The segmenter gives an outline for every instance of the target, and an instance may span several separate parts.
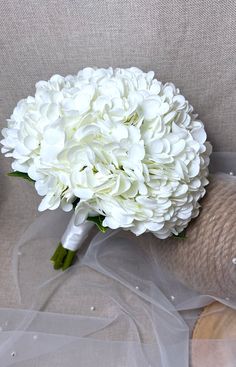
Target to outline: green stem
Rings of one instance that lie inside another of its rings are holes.
[[[54,264],[61,250],[62,245],[60,242],[59,244],[53,255],[50,260],[53,264]]]
[[[72,251],[64,248],[62,244],[60,242],[59,244],[52,257],[51,256],[51,261],[53,264],[55,270],[61,269],[64,271],[71,266],[75,257],[76,253],[76,251]]]
[[[64,271],[71,266],[76,255],[76,251],[74,251],[68,250],[68,252],[66,256],[63,264],[62,269]]]

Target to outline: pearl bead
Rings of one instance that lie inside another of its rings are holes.
[[[235,265],[236,265],[236,257],[232,259],[232,263]]]
[[[91,306],[90,309],[91,311],[95,311],[95,306]]]
[[[139,290],[139,286],[136,286],[135,289],[138,290]]]
[[[231,170],[229,173],[230,176],[233,176],[234,174],[233,170],[232,172]]]
[[[175,300],[175,296],[171,295],[171,300],[174,301]]]

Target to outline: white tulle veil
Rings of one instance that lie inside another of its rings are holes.
[[[151,243],[159,240],[150,234],[136,237],[127,232],[117,231],[109,231],[105,234],[93,234],[80,255],[80,260],[65,272],[55,272],[48,260],[66,227],[71,215],[60,211],[44,213],[30,226],[16,247],[13,259],[13,269],[22,305],[22,309],[0,309],[0,324],[4,326],[0,336],[0,366],[34,367],[78,367],[189,367],[192,353],[200,356],[202,348],[206,348],[213,353],[221,347],[222,353],[232,353],[232,364],[227,363],[227,367],[234,367],[236,359],[236,340],[191,340],[191,331],[202,307],[217,299],[214,295],[200,294],[188,288],[177,279],[148,251]],[[213,153],[211,169],[212,173],[236,171],[236,153]],[[195,362],[194,367],[211,367],[213,362],[210,351],[207,360]],[[96,302],[90,305],[89,298],[91,294],[99,300],[99,305],[104,304],[104,310],[96,308]],[[218,299],[223,304],[236,308],[236,299]],[[88,305],[87,313],[82,305]]]

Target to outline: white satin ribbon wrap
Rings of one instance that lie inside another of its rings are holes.
[[[95,224],[94,223],[90,221],[86,221],[83,223],[79,225],[75,225],[75,214],[74,214],[71,219],[61,239],[61,242],[64,248],[73,251],[77,251],[81,246],[85,240],[87,238],[90,231]]]

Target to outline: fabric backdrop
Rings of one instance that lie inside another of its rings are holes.
[[[235,87],[236,57],[235,47],[236,33],[236,4],[235,0],[110,0],[42,0],[38,1],[26,0],[0,0],[0,96],[1,100],[0,111],[0,120],[3,125],[18,100],[34,92],[34,85],[38,80],[47,79],[53,74],[58,73],[64,75],[77,72],[81,68],[87,66],[119,66],[123,67],[136,66],[146,70],[154,70],[160,80],[174,82],[191,102],[206,125],[207,131],[216,151],[231,151],[235,150],[236,130],[235,122],[236,110],[236,91]]]

